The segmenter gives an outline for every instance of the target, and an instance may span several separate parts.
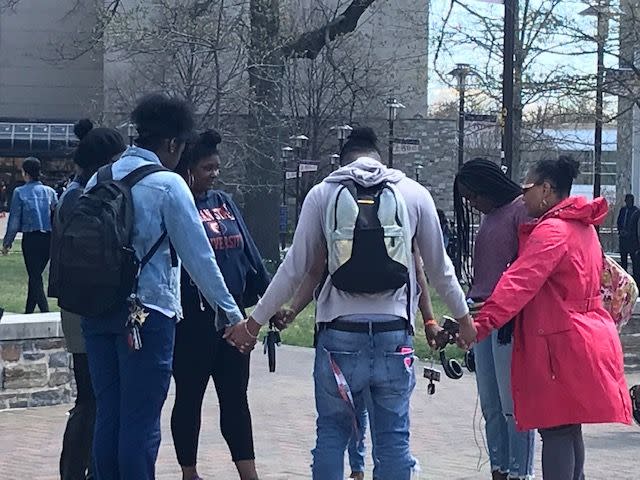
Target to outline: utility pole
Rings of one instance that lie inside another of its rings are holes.
[[[512,177],[512,167],[514,148],[514,67],[515,45],[515,31],[517,19],[516,16],[518,0],[504,0],[505,13],[504,22],[504,45],[503,49],[504,55],[503,80],[503,105],[502,116],[504,123],[503,130],[501,160],[502,167],[508,177]]]
[[[587,16],[595,16],[597,19],[597,30],[596,34],[597,50],[596,96],[595,117],[594,146],[594,173],[593,196],[595,198],[601,196],[602,161],[602,141],[603,119],[603,101],[604,79],[605,72],[604,63],[604,56],[609,27],[609,14],[610,16],[609,4],[610,0],[599,0],[598,5],[589,7],[580,13],[580,15]]]

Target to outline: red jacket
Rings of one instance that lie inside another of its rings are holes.
[[[569,424],[631,422],[631,404],[624,375],[623,352],[615,325],[607,311],[603,309],[600,296],[600,281],[603,261],[600,243],[593,225],[601,224],[607,213],[607,203],[602,197],[590,202],[582,197],[571,197],[559,204],[538,220],[521,226],[519,234],[519,257],[502,276],[493,293],[475,319],[479,341],[515,317],[512,369],[512,389],[517,426],[521,430],[544,428]]]

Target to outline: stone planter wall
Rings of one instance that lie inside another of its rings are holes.
[[[48,314],[20,315],[5,315],[0,321],[0,409],[32,407],[68,403],[72,398],[72,367],[71,356],[66,351],[58,312]]]

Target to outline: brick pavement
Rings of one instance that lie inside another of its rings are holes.
[[[284,346],[279,352],[277,374],[268,374],[264,355],[254,354],[250,392],[259,469],[262,480],[289,480],[309,478],[310,450],[313,446],[315,417],[311,377],[313,350]],[[480,480],[490,478],[487,465],[477,470],[480,452],[474,440],[473,420],[476,403],[476,390],[473,375],[466,375],[461,381],[445,380],[434,397],[427,397],[424,380],[419,380],[412,407],[412,449],[423,465],[421,480],[434,479]],[[58,458],[68,405],[16,411],[0,411],[0,480],[28,478],[34,480],[56,480]],[[587,479],[592,480],[629,480],[639,478],[640,428],[614,425],[584,427],[587,449]],[[236,477],[217,424],[217,400],[210,387],[205,403],[203,430],[201,436],[199,462],[201,472],[207,480],[232,480]],[[163,439],[158,464],[157,479],[162,480],[179,479],[169,427],[169,418],[173,397],[171,392],[163,413]],[[640,375],[635,374],[630,380],[640,384]]]

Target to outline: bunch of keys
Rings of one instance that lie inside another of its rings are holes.
[[[127,326],[129,328],[128,341],[129,348],[134,351],[139,351],[142,347],[142,342],[140,334],[140,329],[146,320],[149,314],[145,311],[143,306],[135,294],[131,294],[127,300],[129,311]]]

